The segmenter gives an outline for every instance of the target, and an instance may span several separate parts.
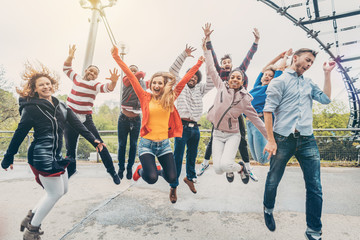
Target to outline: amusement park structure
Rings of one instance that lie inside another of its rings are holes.
[[[350,116],[348,124],[348,128],[353,128],[354,137],[358,139],[360,135],[359,127],[360,129],[360,87],[357,86],[360,75],[360,5],[359,1],[353,0],[340,1],[332,0],[321,0],[287,1],[281,0],[277,1],[263,0],[257,0],[274,9],[278,13],[292,22],[298,27],[305,31],[308,37],[317,41],[321,50],[325,51],[333,60],[337,62],[338,70],[341,74],[343,80],[347,91],[350,108]]]
[[[360,136],[360,70],[360,2],[356,0],[256,0],[262,3],[273,9],[282,16],[294,23],[295,26],[300,28],[306,33],[308,37],[313,39],[319,43],[319,48],[324,51],[336,62],[347,92],[350,109],[350,115],[348,123],[348,128],[353,129],[353,137],[359,140]],[[91,64],[93,55],[98,24],[102,19],[110,39],[113,45],[117,45],[121,51],[120,54],[123,59],[127,52],[127,47],[125,44],[117,43],[106,18],[104,8],[113,6],[118,0],[107,0],[108,4],[103,5],[100,0],[80,0],[80,4],[84,8],[92,10],[92,16],[86,54],[84,64],[84,69]]]

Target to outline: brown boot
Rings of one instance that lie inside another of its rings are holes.
[[[197,193],[197,192],[195,188],[194,183],[192,180],[190,180],[186,177],[183,179],[185,183],[189,186],[190,189],[194,194]]]
[[[20,230],[22,233],[27,226],[29,222],[30,223],[34,215],[30,209],[26,217],[22,220],[20,228]]]
[[[176,203],[177,199],[176,188],[170,188],[170,192],[169,196],[170,200],[172,203]]]
[[[31,211],[33,210],[29,210],[28,214],[27,215],[23,220],[21,223],[20,230],[22,233],[26,227],[27,229],[28,224],[31,223],[32,217],[33,219],[34,213]],[[43,234],[43,232],[40,228],[39,230],[40,234]]]
[[[26,232],[25,230],[23,237],[23,240],[41,240],[40,234],[41,235],[43,234],[43,232],[41,233],[39,232],[40,228],[40,226],[37,227],[33,226],[29,223],[27,226]]]

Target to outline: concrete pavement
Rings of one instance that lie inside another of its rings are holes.
[[[255,166],[254,171],[260,180],[256,183],[251,181],[245,186],[236,173],[234,183],[228,183],[224,175],[216,175],[211,167],[199,178],[196,186],[198,193],[194,195],[181,180],[178,190],[178,202],[172,205],[169,200],[169,186],[161,177],[155,185],[149,185],[141,179],[137,183],[124,179],[120,185],[114,185],[101,164],[78,164],[79,173],[69,181],[69,191],[55,206],[43,223],[42,228],[45,232],[43,240],[62,239],[69,240],[110,239],[245,239],[295,240],[304,238],[305,224],[305,190],[300,167],[288,167],[280,184],[274,215],[277,226],[275,233],[268,231],[263,221],[262,202],[267,166]],[[322,168],[323,200],[323,239],[337,239],[360,240],[360,168]],[[1,205],[0,224],[0,239],[8,240],[23,239],[18,226],[28,211],[32,208],[45,192],[33,179],[31,171],[26,164],[16,164],[14,171],[0,172]]]

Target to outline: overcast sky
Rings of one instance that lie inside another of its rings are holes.
[[[166,71],[179,54],[183,51],[187,43],[198,49],[194,54],[195,59],[189,58],[185,63],[182,74],[191,66],[196,63],[196,59],[203,53],[200,46],[203,33],[201,28],[207,22],[211,22],[213,27],[212,41],[216,52],[219,57],[228,52],[232,55],[234,66],[239,65],[253,42],[252,28],[259,28],[261,37],[258,50],[247,71],[250,91],[257,76],[263,67],[279,53],[290,48],[297,49],[303,47],[307,47],[319,50],[319,45],[312,39],[307,38],[306,33],[262,3],[255,0],[151,0],[119,0],[115,6],[105,9],[108,20],[117,41],[124,41],[129,47],[129,52],[125,57],[125,61],[128,65],[134,64],[147,74],[146,78],[150,78],[152,74],[158,71]],[[16,86],[20,86],[20,75],[24,68],[23,63],[27,60],[38,60],[59,73],[61,77],[60,94],[69,94],[72,84],[62,72],[62,65],[67,56],[69,44],[77,44],[76,57],[73,62],[74,69],[81,74],[90,24],[91,11],[81,7],[78,1],[74,0],[18,0],[16,1],[2,1],[0,12],[1,31],[0,44],[0,63],[6,71],[6,78]],[[103,22],[100,22],[97,38],[93,64],[98,65],[101,70],[99,80],[109,77],[108,70],[117,66],[110,53],[111,43],[105,29]],[[323,76],[322,65],[329,57],[321,50],[314,64],[305,74],[322,88],[323,84]],[[341,76],[333,70],[332,79],[332,96],[347,102],[347,94]],[[99,94],[96,100],[97,106],[107,101],[119,102],[119,89],[118,85],[112,94]],[[211,105],[214,92],[210,93],[205,99],[205,110]],[[205,75],[205,66],[200,69]]]

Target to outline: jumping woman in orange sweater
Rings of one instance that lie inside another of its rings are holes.
[[[113,57],[120,67],[128,77],[132,86],[139,99],[143,116],[140,134],[141,138],[139,144],[139,158],[141,163],[134,172],[133,178],[136,182],[141,176],[148,184],[154,184],[158,179],[158,175],[162,175],[168,183],[174,182],[177,177],[176,167],[169,139],[173,137],[182,137],[183,126],[179,115],[174,105],[174,102],[190,79],[198,70],[204,61],[204,57],[200,57],[196,65],[192,67],[178,84],[173,88],[176,83],[175,77],[171,74],[167,72],[158,72],[153,75],[150,80],[150,89],[152,93],[146,92],[141,86],[135,75],[131,71],[125,63],[120,59],[117,47],[113,47],[111,51]],[[155,157],[157,157],[163,169],[163,170],[156,166]]]

